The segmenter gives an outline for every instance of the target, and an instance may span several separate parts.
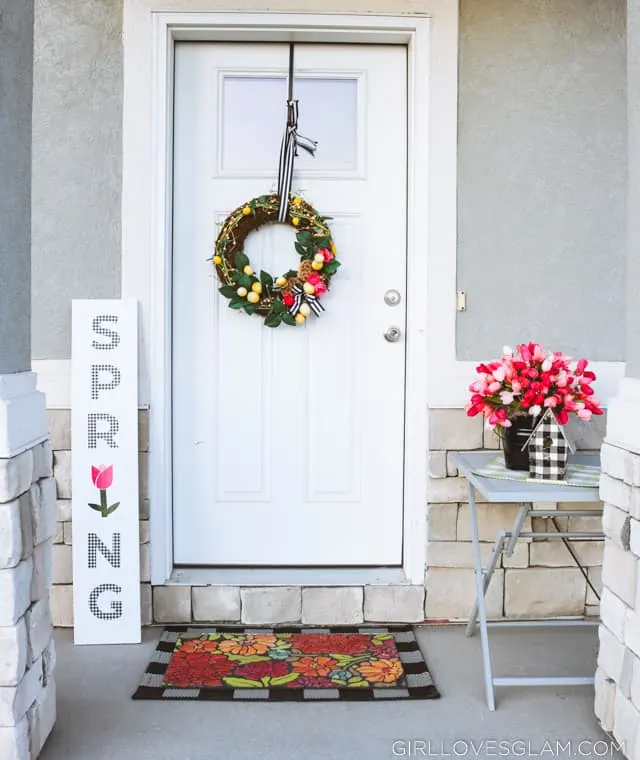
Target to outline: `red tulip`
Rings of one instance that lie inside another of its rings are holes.
[[[91,466],[91,474],[93,485],[100,490],[106,490],[112,485],[113,477],[113,465],[106,466],[106,465]]]

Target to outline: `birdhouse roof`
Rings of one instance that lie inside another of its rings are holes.
[[[524,443],[521,450],[524,450],[529,444],[531,440],[537,433],[543,422],[549,421],[559,430],[566,442],[571,453],[575,453],[576,448],[574,443],[570,439],[567,434],[565,427],[558,422],[551,408],[547,408],[534,428],[529,436]]]

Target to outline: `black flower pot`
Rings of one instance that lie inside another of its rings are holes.
[[[504,451],[505,465],[507,469],[522,471],[529,471],[529,455],[528,446],[524,446],[527,440],[533,431],[538,421],[538,417],[534,417],[527,415],[522,415],[511,418],[512,426],[508,428],[503,428],[502,434]]]

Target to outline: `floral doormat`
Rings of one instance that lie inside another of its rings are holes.
[[[432,699],[439,697],[411,626],[316,628],[293,627],[269,629],[224,626],[203,628],[169,627],[165,629],[133,699],[297,701]]]

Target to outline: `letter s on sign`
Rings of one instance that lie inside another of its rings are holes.
[[[92,323],[92,329],[96,334],[109,339],[110,343],[102,343],[94,339],[92,342],[92,348],[102,350],[109,350],[114,349],[120,344],[120,335],[117,331],[104,326],[103,323],[107,323],[118,324],[118,315],[100,315],[93,318]]]

